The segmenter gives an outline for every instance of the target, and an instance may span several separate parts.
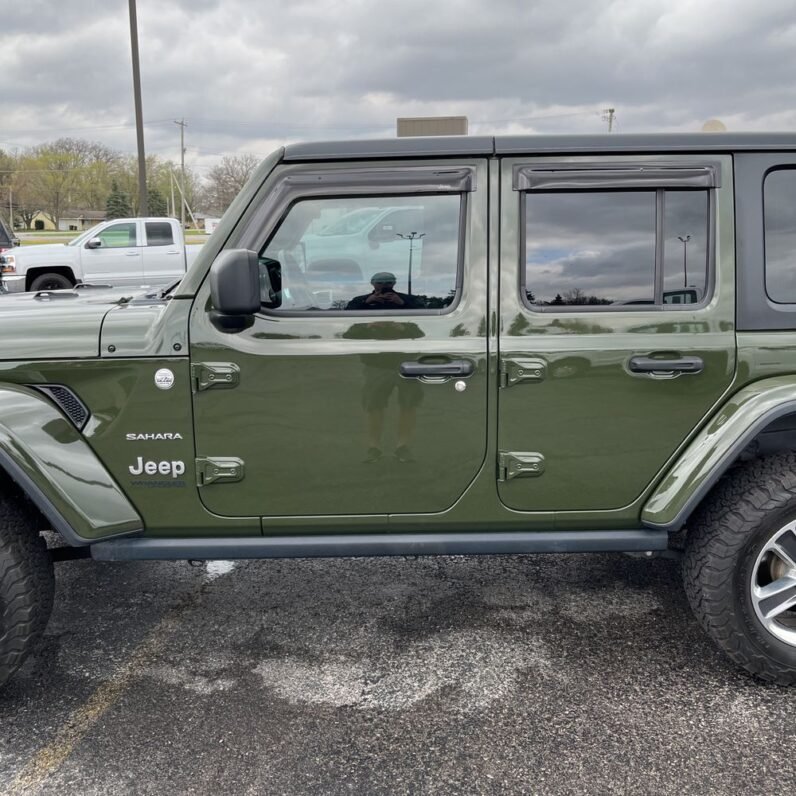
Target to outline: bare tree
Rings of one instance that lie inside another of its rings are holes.
[[[31,199],[56,227],[64,211],[69,206],[81,205],[85,206],[96,205],[102,206],[109,192],[113,169],[119,162],[118,154],[98,143],[69,138],[64,138],[33,148],[22,159],[20,170],[30,177],[27,182],[31,195]]]
[[[207,178],[207,185],[204,200],[207,209],[220,215],[225,211],[240,191],[259,163],[259,159],[255,156],[250,154],[224,156],[220,163],[209,171]]]

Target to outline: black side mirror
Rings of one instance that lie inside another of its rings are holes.
[[[18,238],[13,238],[11,242],[13,247],[17,247],[21,245],[21,240]]]
[[[259,311],[261,304],[258,254],[253,251],[242,249],[231,249],[220,253],[213,263],[210,270],[210,287],[212,303],[217,315],[230,316],[250,316]]]
[[[96,249],[102,247],[102,242],[99,237],[95,237],[88,240],[85,245],[85,248],[90,249]]]

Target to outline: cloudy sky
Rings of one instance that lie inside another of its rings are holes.
[[[616,131],[698,130],[706,119],[719,118],[732,130],[796,130],[796,3],[792,0],[408,0],[397,3],[351,0],[138,0],[147,153],[178,158],[180,132],[173,119],[187,119],[187,162],[201,170],[215,164],[223,154],[249,152],[261,156],[288,140],[393,136],[396,116],[465,114],[470,118],[470,133],[605,132],[602,109],[616,108]],[[14,149],[66,135],[94,139],[124,151],[135,151],[127,0],[0,0],[1,59],[0,70],[0,147]]]

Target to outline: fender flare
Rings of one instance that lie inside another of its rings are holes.
[[[745,387],[731,397],[687,446],[668,470],[645,504],[641,516],[642,522],[647,527],[675,532],[681,529],[691,513],[750,442],[773,421],[788,414],[796,414],[796,376],[781,376],[761,380]]]
[[[102,539],[139,533],[143,531],[143,521],[124,493],[77,429],[48,398],[31,388],[17,385],[0,384],[0,465],[28,496],[52,526],[72,546],[86,545]]]

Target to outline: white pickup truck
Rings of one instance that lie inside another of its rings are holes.
[[[120,286],[135,286],[167,284],[182,277],[195,258],[202,244],[186,246],[180,223],[171,218],[126,218],[102,222],[65,244],[48,244],[19,247],[0,255],[0,275],[2,292],[16,292],[65,289],[80,283]]]

